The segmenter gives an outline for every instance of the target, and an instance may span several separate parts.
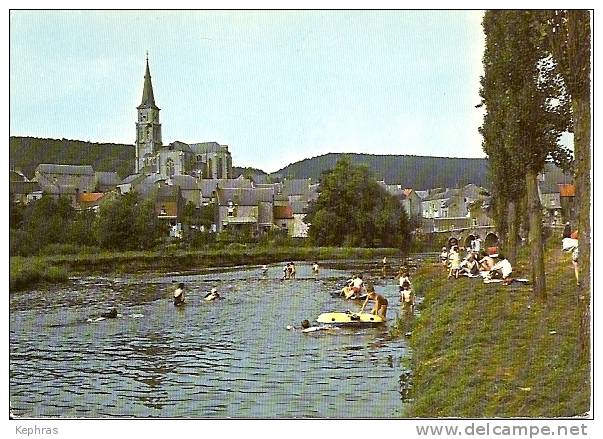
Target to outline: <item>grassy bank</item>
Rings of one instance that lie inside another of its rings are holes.
[[[69,255],[54,255],[31,257],[10,257],[10,291],[31,287],[35,283],[44,281],[49,282],[66,280],[67,275],[113,273],[134,273],[142,271],[179,271],[203,268],[274,263],[291,260],[302,260],[310,262],[334,259],[372,259],[384,256],[394,256],[399,254],[399,249],[383,248],[378,249],[364,248],[307,247],[281,247],[275,248],[252,246],[234,245],[227,248],[207,250],[189,250],[167,249],[155,251],[104,252]],[[51,276],[59,273],[62,276]]]
[[[24,289],[36,284],[45,283],[60,283],[68,281],[68,271],[61,267],[52,265],[39,258],[18,258],[20,261],[13,261],[11,258],[10,269],[10,274],[9,287],[11,291],[16,290]]]
[[[577,292],[569,254],[553,248],[546,253],[548,296],[546,304],[535,301],[528,286],[504,286],[497,284],[484,284],[478,279],[447,280],[443,267],[434,265],[423,267],[414,278],[414,287],[418,294],[425,296],[420,316],[414,329],[411,341],[413,353],[412,367],[414,371],[412,395],[414,400],[406,415],[413,417],[561,417],[578,415],[587,412],[590,406],[590,360],[580,356],[578,347],[579,311],[577,305]],[[525,255],[515,267],[516,277],[530,277]]]

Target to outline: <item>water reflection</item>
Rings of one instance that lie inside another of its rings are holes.
[[[351,273],[361,271],[392,304],[399,303],[396,282],[389,278],[380,279],[380,265],[338,261],[322,263],[318,280],[311,271],[311,263],[297,262],[297,279],[281,281],[282,265],[271,265],[263,276],[260,266],[155,275],[77,278],[67,287],[10,294],[10,395],[12,412],[15,417],[95,417],[118,416],[155,417],[383,417],[400,416],[400,376],[404,371],[399,362],[406,352],[406,338],[391,338],[387,327],[348,329],[303,334],[298,331],[287,331],[285,327],[305,319],[313,320],[324,311],[360,310],[361,304],[330,296]],[[176,281],[186,283],[189,292],[186,306],[174,309],[170,294]],[[117,306],[120,317],[87,324],[86,318],[104,311],[110,306]],[[214,286],[225,299],[207,303],[202,296]]]

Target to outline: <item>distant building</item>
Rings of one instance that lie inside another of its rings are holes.
[[[77,206],[80,193],[94,192],[96,184],[94,171],[92,167],[88,165],[75,165],[41,164],[36,168],[34,180],[37,181],[43,193],[51,196],[55,198],[64,197],[69,198],[72,205]]]
[[[120,182],[121,180],[116,172],[95,172],[95,189],[99,192],[108,192],[114,190]]]
[[[439,218],[462,217],[468,217],[469,213],[468,206],[474,201],[488,198],[490,195],[486,189],[473,184],[469,184],[461,188],[444,189],[440,188],[431,190],[427,196],[421,202],[421,210],[423,218]]]
[[[410,188],[406,188],[402,190],[403,194],[402,205],[407,214],[409,218],[417,218],[421,217],[422,213],[421,207],[422,199],[419,195],[418,192]]]
[[[149,66],[147,56],[142,98],[140,104],[137,108],[138,116],[136,124],[136,153],[135,174],[149,174],[153,173],[168,177],[183,175],[190,175],[198,178],[219,179],[232,179],[232,158],[227,146],[212,142],[208,142],[188,144],[180,141],[175,141],[165,146],[162,142],[161,125],[159,117],[160,110],[155,102]]]
[[[218,205],[218,212],[217,231],[220,232],[229,229],[245,230],[255,235],[260,232],[266,231],[273,227],[274,223],[274,214],[273,210],[274,202],[274,190],[267,188],[218,188],[216,191],[216,198]]]

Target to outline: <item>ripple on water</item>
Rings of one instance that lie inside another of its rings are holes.
[[[400,406],[399,384],[401,369],[393,359],[404,354],[406,340],[389,338],[386,328],[344,329],[335,333],[305,334],[284,329],[288,325],[297,325],[304,319],[312,320],[322,312],[330,310],[359,309],[359,305],[331,297],[328,293],[337,290],[352,268],[340,264],[344,271],[323,265],[319,281],[315,280],[308,264],[298,263],[298,280],[281,283],[281,266],[270,266],[267,277],[262,278],[258,267],[235,267],[231,269],[156,276],[152,275],[75,279],[66,287],[10,294],[10,393],[12,414],[18,417],[109,417],[126,416],[149,417],[359,417],[388,416]],[[176,280],[185,282],[189,291],[185,308],[174,309],[170,296]],[[377,288],[389,298],[397,300],[397,289],[393,280],[374,278]],[[105,311],[108,306],[116,306],[122,317],[86,324],[87,318]],[[225,300],[211,303],[202,301],[203,293],[216,286]],[[370,265],[362,267],[370,278]]]

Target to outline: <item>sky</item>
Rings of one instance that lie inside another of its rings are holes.
[[[135,143],[136,106],[140,103],[147,50],[156,103],[161,109],[162,136],[164,145],[177,140],[190,143],[213,141],[228,145],[235,166],[250,166],[273,172],[293,162],[331,152],[345,152],[463,157],[484,157],[478,128],[482,121],[482,110],[477,108],[484,38],[479,11],[33,11],[10,11],[10,135],[75,139],[96,142]]]

